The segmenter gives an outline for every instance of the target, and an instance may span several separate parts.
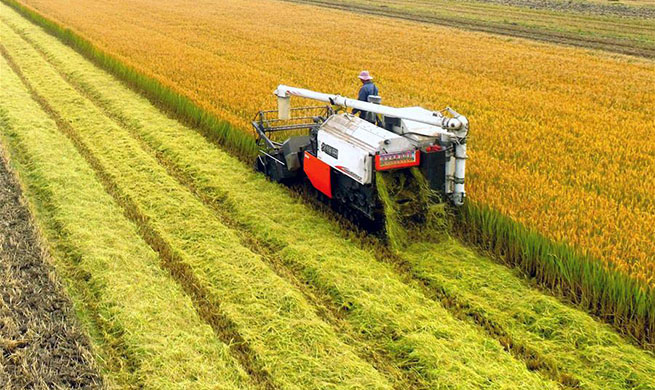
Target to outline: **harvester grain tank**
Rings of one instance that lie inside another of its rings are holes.
[[[377,171],[405,170],[417,167],[433,191],[455,206],[461,206],[465,199],[465,186],[466,143],[469,127],[467,119],[449,107],[441,111],[432,111],[419,107],[407,107],[399,108],[381,105],[379,96],[371,96],[367,102],[279,84],[274,93],[278,101],[278,110],[260,111],[252,123],[257,134],[257,143],[261,150],[254,166],[277,182],[291,182],[308,179],[312,186],[327,197],[374,220],[379,204],[375,181]],[[322,106],[291,107],[291,96],[328,103]],[[357,109],[368,113],[364,119],[348,113],[348,109]]]

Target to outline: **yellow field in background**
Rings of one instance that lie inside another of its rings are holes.
[[[280,83],[354,96],[358,88],[357,74],[362,68],[372,71],[386,105],[420,105],[439,110],[448,104],[469,117],[471,124],[468,190],[470,198],[486,203],[553,239],[569,242],[608,262],[615,262],[629,273],[655,286],[655,62],[426,25],[267,0],[171,1],[48,0],[24,0],[39,11],[67,25],[131,65],[188,96],[207,109],[249,132],[249,121],[258,110],[274,107],[273,89]]]

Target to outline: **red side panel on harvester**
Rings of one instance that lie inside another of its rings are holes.
[[[331,179],[331,167],[327,164],[316,157],[305,151],[303,164],[304,166],[304,171],[314,187],[330,198],[332,198]]]

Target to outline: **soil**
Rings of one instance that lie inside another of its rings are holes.
[[[0,389],[103,389],[103,382],[91,352],[89,341],[78,322],[71,302],[65,294],[61,285],[57,280],[33,224],[29,210],[22,201],[20,188],[0,152]]]

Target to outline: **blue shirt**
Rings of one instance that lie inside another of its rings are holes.
[[[367,81],[367,82],[363,84],[359,91],[358,98],[358,100],[366,102],[368,102],[368,96],[374,95],[372,96],[378,95],[378,89],[372,81]]]
[[[368,102],[368,96],[375,96],[379,93],[378,89],[372,81],[366,81],[359,90],[358,99],[360,101]],[[360,113],[360,117],[363,118],[365,117],[366,113],[363,111],[355,109],[352,114]]]

